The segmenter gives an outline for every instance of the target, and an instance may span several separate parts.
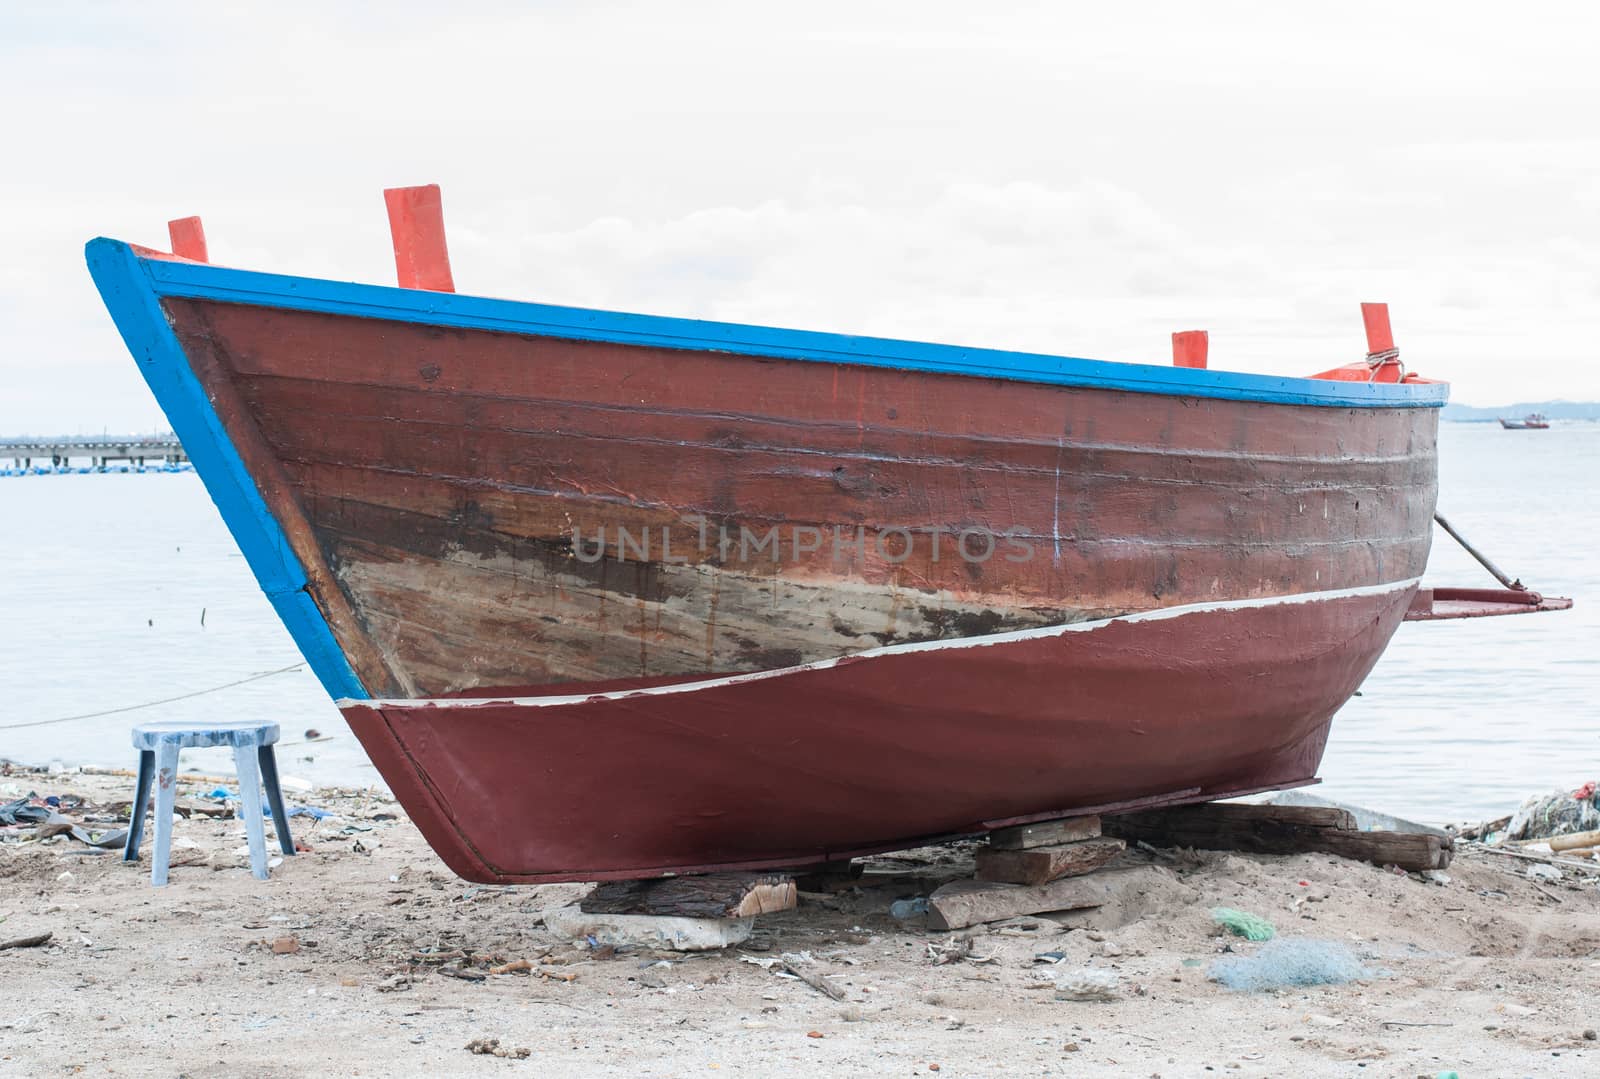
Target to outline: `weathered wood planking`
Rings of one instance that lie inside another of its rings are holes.
[[[1331,409],[1149,395],[556,339],[171,299],[164,305],[193,363],[240,401],[227,420],[238,441],[260,444],[267,499],[281,519],[336,635],[373,691],[421,696],[481,687],[772,669],[890,644],[968,636],[1223,598],[1281,595],[1402,580],[1420,574],[1428,551],[1433,500],[1435,410]],[[982,563],[952,554],[960,531],[1018,538],[1032,556],[1012,562],[1004,539]],[[587,562],[573,539],[621,529],[656,542]],[[775,528],[785,549],[717,551],[718,530],[759,539]],[[876,544],[882,529],[905,529],[914,541],[906,559],[898,534]]]
[[[1101,817],[1097,814],[1043,821],[997,829],[988,835],[989,845],[996,850],[1021,850],[1097,838],[1102,834]]]
[[[1106,832],[1132,842],[1143,841],[1159,845],[1278,854],[1290,854],[1317,851],[1412,871],[1446,869],[1453,857],[1453,839],[1439,834],[1358,830],[1351,814],[1343,809],[1315,806],[1263,805],[1215,802],[1107,816],[1102,824]]]
[[[795,908],[797,900],[796,880],[786,874],[714,873],[660,880],[633,880],[602,883],[580,901],[579,906],[584,913],[624,914],[697,918],[745,918]]]
[[[997,882],[957,881],[941,886],[929,897],[929,927],[938,930],[954,930],[1025,915],[1092,908],[1111,902],[1125,891],[1149,886],[1156,871],[1149,867],[1141,866],[1109,870],[1088,876],[1067,878],[1037,885],[1023,885]]]
[[[1091,872],[1105,865],[1125,849],[1124,840],[1102,837],[1054,845],[1015,850],[983,849],[976,853],[976,879],[1032,885]]]

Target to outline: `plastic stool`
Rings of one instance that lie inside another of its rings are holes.
[[[132,734],[133,747],[140,751],[138,779],[123,860],[137,861],[153,780],[156,788],[155,845],[152,856],[151,885],[160,886],[167,884],[175,800],[178,758],[181,748],[233,747],[253,876],[267,880],[268,870],[260,791],[264,787],[283,855],[295,854],[280,786],[273,745],[280,737],[277,724],[220,725],[176,723],[136,725]]]

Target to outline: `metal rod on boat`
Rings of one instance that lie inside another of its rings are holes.
[[[201,220],[198,215],[169,221],[168,226],[172,254],[185,259],[198,262],[208,262],[208,250]]]
[[[1507,588],[1516,591],[1525,591],[1526,587],[1518,580],[1512,580],[1472,545],[1440,514],[1436,512],[1433,519],[1474,558]]]
[[[440,189],[437,184],[384,190],[384,194],[390,223],[399,286],[403,288],[448,292],[455,292],[447,250]]]
[[[1203,369],[1207,367],[1208,345],[1208,332],[1203,330],[1178,331],[1172,334],[1173,364],[1179,367]]]

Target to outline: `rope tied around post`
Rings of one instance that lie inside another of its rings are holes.
[[[1386,365],[1392,363],[1399,367],[1397,382],[1405,379],[1407,373],[1405,366],[1399,359],[1399,351],[1396,346],[1376,352],[1370,352],[1365,356],[1365,361],[1370,370],[1369,381],[1375,381],[1380,370]]]

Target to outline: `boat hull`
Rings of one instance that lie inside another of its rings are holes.
[[[1408,579],[1423,572],[1432,528],[1437,410],[1305,408],[1246,399],[1208,399],[514,334],[173,298],[163,308],[190,363],[310,576],[315,596],[362,681],[373,695],[425,697],[481,687],[732,673],[781,668],[890,645],[1038,627],[1205,601],[1285,595]]]
[[[1099,361],[609,313],[258,274],[179,261],[98,239],[88,260],[107,305],[268,598],[388,782],[441,856],[462,876],[483,881],[555,881],[809,863],[1022,820],[1189,800],[1312,781],[1334,713],[1362,682],[1403,615],[1429,554],[1440,385],[1364,378],[1303,379]]]
[[[932,644],[900,646],[792,669],[635,689],[498,698],[478,695],[429,701],[343,701],[343,714],[415,822],[454,871],[469,880],[503,883],[601,879],[814,863],[1032,819],[1186,801],[1313,782],[1333,714],[1360,685],[1404,615],[1416,587],[1413,581],[1305,596],[1184,607],[1141,616]]]

